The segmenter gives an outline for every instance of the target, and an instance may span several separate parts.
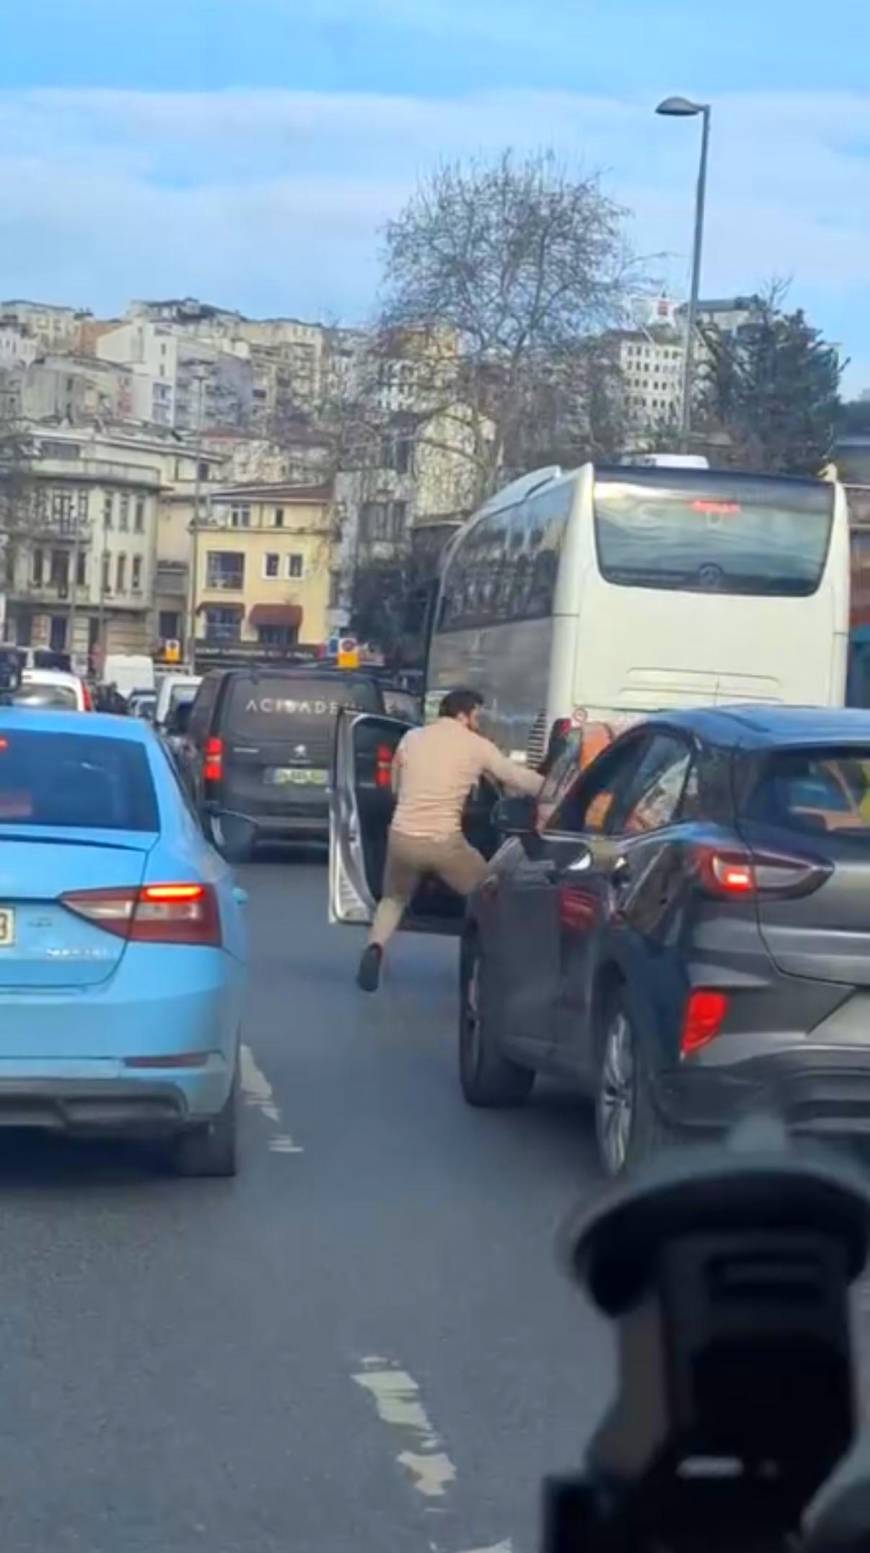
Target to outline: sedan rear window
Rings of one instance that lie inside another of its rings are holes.
[[[78,710],[78,702],[75,690],[70,686],[59,684],[33,684],[25,682],[12,696],[12,705],[45,709]]]
[[[158,810],[152,777],[144,747],[125,740],[23,729],[0,725],[0,824],[35,827],[59,827],[155,831],[159,830]]]
[[[870,748],[848,747],[774,752],[768,757],[742,809],[746,819],[803,834],[834,833],[870,841]]]

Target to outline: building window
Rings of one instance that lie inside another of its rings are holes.
[[[35,548],[32,555],[32,580],[34,585],[38,587],[42,586],[44,575],[44,553],[42,548]]]
[[[242,552],[207,552],[206,587],[210,589],[232,591],[241,591],[244,587],[245,557]]]
[[[125,591],[126,587],[126,555],[122,553],[117,556],[116,563],[116,592],[121,593]]]
[[[158,635],[162,641],[180,640],[180,611],[160,611],[158,617]]]
[[[145,507],[145,501],[143,497],[137,497],[135,501],[134,516],[134,528],[137,533],[144,533]]]
[[[383,438],[382,447],[382,466],[399,474],[407,474],[412,471],[413,459],[413,438],[404,432],[390,432]]]
[[[286,649],[294,646],[297,640],[297,632],[295,627],[283,625],[263,625],[258,628],[258,640],[260,645],[268,647]]]
[[[108,553],[104,552],[102,558],[101,581],[101,591],[103,595],[109,593],[110,589],[110,557]]]
[[[77,495],[77,511],[78,521],[80,526],[87,523],[89,515],[89,492],[86,490],[80,490]]]
[[[397,542],[404,536],[407,504],[403,501],[377,501],[364,503],[360,515],[360,530],[361,538],[366,541],[382,541]]]
[[[274,514],[274,526],[277,528],[283,528],[284,524],[284,508],[276,508]]]
[[[342,593],[342,575],[340,571],[331,571],[329,579],[329,608],[336,608],[340,605]]]
[[[208,645],[223,645],[237,643],[240,639],[242,613],[239,609],[210,606],[205,611],[205,638]]]
[[[276,579],[279,577],[280,561],[279,553],[266,553],[264,557],[263,568],[263,577],[269,579]]]
[[[304,572],[304,558],[302,554],[298,553],[290,553],[287,558],[287,577],[291,579],[298,579],[302,577]]]
[[[209,464],[205,461],[199,461],[197,465],[197,478],[202,482],[207,482],[209,478]]]
[[[142,591],[142,557],[137,555],[132,558],[132,590],[135,594]]]
[[[250,528],[250,507],[247,505],[233,505],[230,509],[230,526],[237,528]]]
[[[73,498],[72,493],[63,491],[53,491],[51,498],[51,513],[53,525],[60,534],[72,534],[75,527],[73,516]]]
[[[128,493],[121,493],[119,500],[119,529],[126,532],[129,528],[129,516],[130,498]]]
[[[76,580],[77,586],[83,587],[86,583],[86,553],[80,550],[77,556],[76,567]]]

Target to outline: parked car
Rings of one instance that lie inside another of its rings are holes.
[[[329,838],[328,781],[337,714],[342,707],[378,713],[384,707],[379,687],[363,673],[323,669],[314,666],[296,669],[260,668],[216,670],[206,676],[199,687],[189,716],[186,733],[177,741],[178,764],[195,806],[206,819],[212,807],[241,816],[252,825],[250,849],[260,840]],[[214,832],[219,844],[225,839],[225,821]]]
[[[461,934],[459,1062],[463,1093],[472,1106],[497,1106],[524,1101],[539,1070],[570,1076],[593,1095],[602,1166],[612,1175],[641,1163],[665,1141],[716,1132],[752,1106],[774,1107],[798,1131],[870,1139],[870,713],[761,706],[687,711],[648,718],[623,735],[583,771],[571,747],[557,760],[538,804],[503,798],[491,813],[490,847],[500,837],[489,875],[464,912],[418,896],[407,925],[449,927]],[[379,776],[403,727],[360,717],[339,733],[331,908],[337,920],[366,920],[376,895],[391,798]],[[471,811],[481,840],[484,813]]]
[[[0,1121],[5,1124],[98,1135],[126,1135],[161,1141],[180,1174],[227,1175],[235,1172],[239,1045],[247,957],[242,897],[229,867],[205,839],[160,742],[143,721],[98,715],[76,719],[55,711],[0,709],[0,1029]]]
[[[22,673],[19,687],[13,694],[13,703],[19,706],[84,712],[93,710],[91,695],[86,683],[81,677],[73,673],[50,669],[25,669]]]
[[[127,703],[129,715],[148,721],[153,723],[156,707],[156,693],[148,690],[136,690],[130,696]]]

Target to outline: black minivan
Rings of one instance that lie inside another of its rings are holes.
[[[204,676],[191,709],[186,733],[177,752],[180,773],[204,821],[212,810],[243,816],[254,828],[250,849],[258,842],[283,839],[329,840],[328,786],[336,719],[342,707],[369,713],[383,713],[383,692],[374,680],[352,671],[321,669],[315,666],[300,668],[249,667],[213,671]]]

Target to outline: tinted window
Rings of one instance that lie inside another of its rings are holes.
[[[486,515],[474,524],[453,555],[445,577],[439,613],[439,630],[460,629],[518,619],[542,617],[552,613],[561,547],[575,489],[572,482],[539,493],[514,506]]]
[[[672,823],[677,816],[691,763],[691,753],[687,744],[675,735],[658,734],[652,738],[636,768],[613,807],[608,819],[607,830],[614,833],[630,835],[659,829]]]
[[[142,747],[124,740],[71,734],[30,731],[0,726],[0,822],[31,826],[50,826],[157,831],[159,827],[156,798],[146,753]]]
[[[742,813],[747,819],[804,834],[837,832],[866,843],[870,838],[870,749],[859,748],[838,750],[828,749],[776,752],[767,759],[743,806]]]
[[[211,716],[223,676],[219,674],[207,675],[196,692],[189,724],[189,731],[192,738],[202,740],[208,734]]]
[[[602,756],[574,784],[558,806],[547,826],[548,830],[567,833],[598,834],[610,828],[608,823],[614,803],[632,777],[647,741],[647,736],[637,736]]]
[[[309,726],[330,726],[342,706],[365,712],[380,713],[383,709],[381,693],[374,681],[338,674],[332,676],[304,675],[266,675],[233,677],[227,704],[226,725],[234,733],[267,738],[286,738],[303,723]]]
[[[682,479],[669,472],[667,485],[661,476],[655,484],[615,478],[597,482],[594,497],[596,542],[601,573],[607,581],[620,585],[757,595],[809,595],[818,588],[826,557],[833,510],[833,491],[831,485],[688,475]]]

